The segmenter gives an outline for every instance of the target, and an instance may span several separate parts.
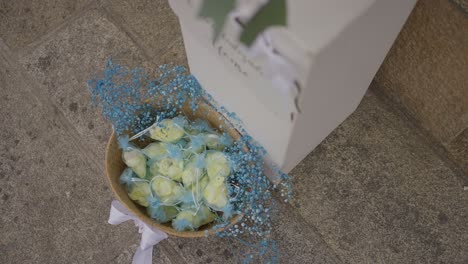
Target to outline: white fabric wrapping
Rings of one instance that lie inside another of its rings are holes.
[[[108,222],[113,225],[117,225],[127,221],[132,220],[139,229],[139,231],[142,235],[141,241],[139,246],[137,250],[134,255],[133,259],[132,264],[152,264],[152,256],[153,246],[157,244],[168,237],[166,233],[162,231],[153,228],[149,226],[145,223],[139,219],[129,211],[118,201],[114,200],[111,205],[110,215]]]
[[[294,82],[299,79],[296,67],[288,61],[288,59],[281,55],[276,53],[272,44],[271,38],[268,32],[262,32],[256,39],[250,48],[246,51],[252,58],[264,56],[266,60],[263,69],[266,78],[271,80],[273,86],[281,92],[281,94],[290,98],[296,98],[299,92],[295,87]],[[298,112],[299,112],[298,106],[292,103],[295,101],[285,101],[289,104]]]
[[[293,97],[297,95],[295,90],[292,88],[297,77],[297,71],[294,66],[285,58],[279,54],[275,54],[271,38],[267,32],[261,32],[250,48],[245,51],[253,58],[261,56],[266,56],[266,62],[263,69],[266,78],[270,79],[275,87],[284,95]],[[237,9],[231,13],[231,17],[240,17],[246,19],[250,19],[258,10],[258,9],[268,2],[265,0],[237,0]],[[239,26],[239,32],[241,29]]]

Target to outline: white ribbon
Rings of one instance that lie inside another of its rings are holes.
[[[251,47],[243,49],[246,54],[253,58],[259,57],[264,59],[263,70],[265,78],[271,80],[272,84],[282,95],[293,100],[284,100],[286,108],[300,113],[299,107],[296,100],[300,92],[294,82],[299,79],[298,69],[294,63],[285,56],[275,51],[269,30],[268,30],[259,34],[251,46]],[[230,15],[231,19],[239,18],[243,21],[247,21],[264,5],[269,1],[266,0],[237,0],[236,10],[232,11]],[[233,22],[236,34],[241,34],[243,27]]]
[[[294,83],[298,78],[297,67],[285,57],[275,52],[269,32],[262,32],[256,39],[250,48],[246,51],[252,58],[264,56],[266,63],[264,64],[263,71],[266,78],[270,79],[274,87],[280,91],[282,95],[295,99],[299,95],[299,91]],[[288,106],[295,110],[296,112],[300,112],[299,107],[294,100],[289,100],[287,102]]]
[[[289,62],[287,58],[279,54],[275,53],[271,37],[268,31],[260,33],[255,40],[250,48],[249,48],[244,51],[252,57],[258,57],[265,56],[266,60],[263,70],[267,78],[272,79],[275,84],[281,91],[284,95],[288,93],[289,87],[284,86],[291,86],[285,83],[293,83],[297,76],[297,71],[292,63]],[[231,18],[242,18],[246,20],[250,19],[258,10],[260,8],[268,2],[267,0],[238,0],[237,3],[236,10],[232,11],[230,15]],[[237,34],[241,34],[242,28],[241,26],[234,23],[237,29]]]
[[[119,201],[112,201],[109,219],[108,222],[113,225],[117,225],[127,221],[132,220],[139,229],[139,231],[142,235],[141,241],[139,246],[137,250],[134,255],[133,259],[132,264],[152,264],[152,256],[153,246],[157,244],[168,237],[166,233],[162,231],[153,228],[149,226],[138,218],[124,207]]]
[[[261,7],[267,3],[268,3],[268,0],[237,0],[237,3],[236,8],[232,13],[234,16],[242,19],[247,20],[251,18]]]

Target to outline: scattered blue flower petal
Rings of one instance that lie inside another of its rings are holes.
[[[195,165],[196,168],[206,168],[206,163],[205,156],[204,154],[200,154],[196,156],[194,165]]]
[[[191,148],[195,150],[201,148],[205,145],[205,139],[203,135],[198,134],[190,137],[191,143]]]
[[[168,157],[169,157],[176,160],[182,160],[183,158],[183,154],[181,149],[179,145],[175,144],[167,144],[166,147],[168,155]]]
[[[178,116],[174,118],[173,119],[174,125],[175,125],[183,129],[187,126],[188,122],[186,118],[182,116]]]
[[[177,231],[181,231],[192,230],[194,229],[193,226],[188,220],[184,219],[174,219],[172,225]]]
[[[134,176],[134,175],[133,171],[129,168],[126,168],[122,173],[119,180],[121,184],[124,184],[128,186],[131,183]]]
[[[192,121],[191,127],[196,130],[200,132],[212,132],[213,130],[207,121],[199,119],[198,119],[193,122]]]
[[[118,140],[119,146],[122,150],[126,151],[132,148],[133,146],[129,141],[129,136],[127,135],[120,135],[122,136],[118,136]]]
[[[226,147],[228,147],[232,145],[233,144],[233,140],[228,134],[224,132],[221,136],[220,139],[220,143]]]

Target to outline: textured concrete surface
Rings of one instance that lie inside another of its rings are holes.
[[[171,64],[182,65],[186,67],[187,69],[189,68],[186,55],[185,52],[184,45],[182,37],[179,37],[173,44],[163,55],[159,56],[156,57],[155,60],[157,64]]]
[[[465,177],[466,185],[468,185],[468,127],[467,127],[454,139],[449,143],[446,147],[449,153],[453,160],[454,160],[458,163],[465,174]]]
[[[138,234],[131,223],[118,226],[107,225],[107,213],[111,199],[101,163],[90,158],[88,151],[81,143],[82,138],[78,134],[70,121],[65,118],[57,107],[36,91],[41,88],[35,85],[34,80],[23,73],[0,41],[0,98],[1,103],[0,114],[1,129],[0,154],[0,263],[107,263],[120,260],[127,260],[138,243]],[[166,255],[161,251],[162,259],[167,259]],[[171,263],[167,261],[158,263]]]
[[[176,19],[164,1],[140,0],[105,0],[97,2],[47,0],[38,8],[30,1],[9,2],[0,0],[0,94],[0,195],[0,263],[129,263],[140,239],[136,228],[131,222],[113,227],[106,222],[112,196],[104,177],[104,147],[111,128],[90,105],[86,82],[96,70],[101,69],[109,56],[122,63],[150,67],[164,63],[187,64],[182,40]],[[458,171],[410,121],[390,104],[369,92],[356,112],[330,136],[292,172],[296,184],[294,204],[279,203],[273,235],[276,239],[281,253],[280,263],[461,263],[468,262],[467,192],[463,190]],[[239,263],[248,249],[238,241],[215,238],[185,239],[171,238],[156,246],[153,263]],[[31,15],[16,16],[17,12],[32,7]],[[19,27],[16,23],[23,18],[30,27]]]
[[[24,66],[28,73],[34,77],[45,96],[49,97],[74,125],[81,136],[85,138],[90,146],[98,146],[100,158],[104,153],[105,144],[111,131],[110,125],[103,120],[96,110],[91,108],[89,95],[86,84],[87,80],[91,78],[93,73],[101,69],[108,58],[129,65],[141,65],[144,60],[144,55],[124,32],[121,31],[98,11],[93,9],[33,49],[20,54],[19,60]]]
[[[461,166],[466,168],[464,173],[468,174],[468,156],[466,152],[452,151],[451,142],[457,140],[457,145],[464,142],[460,140],[459,135],[467,135],[462,132],[468,128],[468,43],[468,18],[466,12],[450,1],[442,0],[418,1],[413,11],[379,71],[376,76],[376,80],[380,85],[380,89],[399,104],[440,142],[445,145]],[[468,150],[468,143],[462,146]]]
[[[17,0],[13,1],[3,0],[0,3],[0,36],[7,45],[12,49],[19,49],[39,38],[52,28],[56,27],[69,18],[92,0],[63,1],[59,0],[38,1],[24,0]]]
[[[119,21],[122,26],[131,34],[149,55],[154,56],[164,53],[169,48],[171,44],[179,38],[181,34],[179,24],[176,16],[166,2],[161,0],[152,1],[142,0],[104,0],[102,5],[115,20]]]
[[[458,176],[459,170],[452,170],[449,161],[438,156],[420,132],[402,116],[397,114],[370,91],[365,97],[358,109],[297,167],[292,172],[295,182],[296,200],[293,204],[308,222],[315,226],[329,245],[349,263],[464,263],[468,261],[468,224],[466,220],[468,216],[468,192],[464,191],[462,182]]]

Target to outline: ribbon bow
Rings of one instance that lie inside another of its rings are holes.
[[[168,237],[166,233],[162,231],[153,228],[149,226],[134,215],[129,211],[118,201],[114,200],[111,205],[110,215],[109,218],[108,223],[113,225],[117,225],[127,221],[132,220],[139,229],[139,231],[142,235],[141,241],[139,246],[137,250],[134,255],[133,259],[132,264],[152,264],[152,256],[153,246],[157,244]]]

